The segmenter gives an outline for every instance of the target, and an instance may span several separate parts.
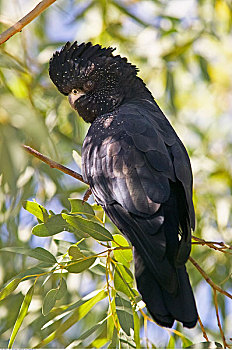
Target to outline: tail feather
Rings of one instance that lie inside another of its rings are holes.
[[[185,327],[191,328],[195,326],[198,318],[194,297],[187,273],[184,264],[181,266],[175,266],[175,258],[177,254],[178,240],[178,227],[175,223],[173,216],[176,215],[176,210],[172,211],[172,216],[167,205],[165,207],[165,211],[169,213],[169,221],[160,227],[158,231],[153,232],[150,224],[157,219],[156,215],[148,218],[141,219],[129,213],[117,203],[103,207],[107,214],[124,235],[128,238],[134,247],[135,275],[138,289],[151,315],[159,325],[171,328],[175,320],[182,322]],[[172,208],[177,207],[172,204]],[[173,230],[175,234],[173,239]]]
[[[190,328],[195,327],[198,317],[195,301],[187,272],[186,271],[185,266],[177,269],[178,280],[179,284],[177,292],[174,294],[169,293],[168,291],[161,287],[159,283],[154,279],[153,275],[143,263],[141,258],[135,250],[135,275],[138,289],[141,295],[143,300],[146,304],[148,310],[153,318],[159,325],[171,328],[175,320],[182,322],[184,327]]]

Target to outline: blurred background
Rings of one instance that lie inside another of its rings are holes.
[[[194,235],[209,241],[223,241],[230,246],[232,239],[232,196],[232,4],[230,0],[82,0],[58,0],[30,24],[0,47],[0,247],[12,246],[54,249],[51,239],[31,236],[31,228],[36,222],[33,216],[22,208],[22,200],[34,199],[48,209],[58,212],[69,207],[68,197],[81,198],[86,188],[83,184],[27,155],[21,147],[24,142],[55,160],[80,172],[80,162],[81,146],[88,127],[71,109],[66,98],[57,91],[48,76],[48,62],[54,51],[58,49],[67,41],[90,41],[117,48],[115,53],[125,56],[140,69],[139,75],[145,82],[159,105],[184,143],[190,155],[194,176],[194,197],[197,225]],[[217,323],[212,290],[193,265],[189,261],[187,265],[200,316],[210,340],[222,342]],[[33,346],[51,332],[48,326],[43,332],[40,327],[42,298],[55,282],[51,279],[42,286],[43,280],[38,281],[31,305],[15,344],[19,348]],[[193,245],[192,255],[213,281],[232,294],[231,272],[232,260],[230,255],[199,245]],[[29,285],[27,281],[19,285],[13,294],[0,303],[0,348],[6,347],[24,295]],[[104,285],[104,277],[85,272],[79,275],[69,274],[67,278],[67,293],[62,303],[69,303]],[[0,0],[0,31],[7,29],[35,6],[39,2],[32,0]],[[17,254],[0,252],[0,286],[33,264],[34,260]],[[86,329],[106,311],[107,305],[103,302],[59,338],[47,345],[47,347],[63,348],[72,342],[76,336]],[[147,330],[147,341],[141,326],[142,347],[181,347],[181,337],[175,336],[170,344],[170,333],[148,321]],[[227,341],[232,335],[232,300],[219,294],[218,301],[222,325]],[[182,329],[180,325],[175,327],[196,344],[204,340],[199,325],[192,330]],[[105,347],[103,343],[86,339],[85,347]],[[55,237],[72,241],[73,237],[66,233]],[[115,228],[108,223],[113,233]]]

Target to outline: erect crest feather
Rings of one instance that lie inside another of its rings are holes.
[[[60,51],[56,51],[50,61],[49,70],[50,78],[57,87],[60,92],[66,95],[74,88],[76,83],[90,74],[95,68],[95,64],[104,68],[110,67],[113,63],[136,75],[138,70],[135,66],[128,63],[126,58],[123,58],[119,55],[113,57],[112,52],[116,49],[111,47],[103,48],[98,44],[94,45],[90,42],[78,45],[76,41],[72,44],[67,42]]]

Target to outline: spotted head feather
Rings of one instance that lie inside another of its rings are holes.
[[[113,110],[117,106],[129,95],[134,96],[139,81],[143,89],[145,85],[137,76],[138,69],[124,58],[119,55],[114,56],[112,53],[115,49],[110,47],[104,48],[99,45],[93,45],[89,42],[80,44],[67,42],[60,51],[56,51],[50,60],[49,69],[50,78],[62,94],[69,95],[74,91],[82,91],[76,99],[72,98],[70,103],[86,121],[93,121],[97,115]]]

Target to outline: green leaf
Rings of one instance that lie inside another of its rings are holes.
[[[123,292],[125,294],[129,297],[130,297],[133,295],[133,291],[132,290],[134,278],[130,270],[124,266],[118,263],[116,267],[115,266],[114,279],[114,285],[116,290],[119,291]]]
[[[105,272],[106,268],[105,265],[103,263],[99,262],[100,263],[97,263],[92,267],[90,269],[92,272],[96,274],[101,276],[105,276],[106,270]]]
[[[63,278],[61,278],[60,283],[57,289],[57,292],[56,299],[59,300],[65,295],[67,291],[67,287],[66,280]]]
[[[118,346],[119,340],[117,331],[116,327],[114,327],[113,332],[112,340],[108,347],[110,349],[114,349],[118,348]]]
[[[0,250],[5,251],[21,254],[32,257],[38,260],[43,261],[52,265],[57,262],[55,257],[48,251],[43,248],[39,247],[38,247],[34,249],[29,249],[21,247],[4,247],[6,248],[1,248]]]
[[[116,307],[116,311],[118,316],[119,322],[122,328],[129,337],[130,334],[130,329],[134,329],[133,311],[132,310],[131,303],[128,301],[122,298],[118,295],[117,294],[115,299]]]
[[[87,217],[89,213],[91,216],[95,216],[94,210],[92,209],[91,205],[90,205],[86,202],[83,203],[83,201],[79,199],[75,199],[69,198],[69,201],[71,205],[71,213],[74,213],[87,214]]]
[[[192,345],[193,344],[191,340],[184,336],[184,337],[181,338],[182,342],[183,348],[185,348]]]
[[[95,239],[101,241],[108,241],[113,240],[113,237],[109,231],[107,230],[102,226],[97,223],[91,221],[83,218],[80,216],[73,216],[66,214],[62,214],[63,218],[72,226],[86,233],[87,233]]]
[[[46,222],[46,223],[39,224],[33,227],[32,232],[35,235],[40,237],[44,237],[51,236],[68,229],[68,226],[65,220],[63,219],[61,214],[57,214],[49,218]]]
[[[94,294],[94,296],[85,302],[85,298],[82,299],[78,302],[82,304],[78,308],[78,303],[72,304],[71,309],[75,308],[75,310],[68,319],[61,324],[55,331],[35,346],[35,348],[39,348],[44,347],[49,343],[55,339],[59,337],[66,331],[70,328],[77,322],[85,316],[92,308],[95,304],[103,299],[107,296],[107,293],[103,290],[102,290],[96,294],[96,291],[85,297],[88,298]],[[68,308],[64,311],[66,312],[71,308]]]
[[[75,260],[79,259],[83,259],[84,256],[85,258],[85,255],[81,252],[80,248],[75,245],[71,245],[68,250],[68,252],[70,259]]]
[[[132,260],[133,259],[133,255],[131,247],[125,237],[124,238],[121,234],[117,234],[113,236],[114,241],[112,243],[112,247],[118,247],[116,248],[125,247],[129,249],[120,249],[114,250],[114,256],[117,261],[125,265],[129,266],[129,264]]]
[[[167,344],[167,349],[174,349],[175,347],[175,340],[174,336],[171,335],[169,341],[168,346]]]
[[[199,61],[199,63],[201,70],[202,75],[205,81],[210,82],[210,78],[208,70],[208,63],[206,59],[202,56],[198,55],[197,57]]]
[[[62,255],[66,253],[67,253],[68,250],[71,244],[75,244],[67,241],[55,239],[53,240],[57,247],[57,254],[62,254]]]
[[[136,311],[133,309],[134,326],[134,339],[136,346],[137,349],[141,349],[140,338],[140,320],[138,315]]]
[[[42,311],[43,315],[47,315],[55,305],[57,299],[57,295],[58,291],[57,289],[51,289],[46,295],[44,299],[43,304]]]
[[[35,202],[28,201],[24,201],[23,204],[23,208],[35,216],[40,220],[43,222],[46,222],[49,217],[49,215],[46,209],[41,205]]]
[[[22,303],[18,316],[13,329],[11,336],[9,341],[8,348],[12,348],[15,338],[24,319],[27,313],[29,306],[31,302],[34,291],[34,285],[32,285],[25,296],[25,297]]]
[[[3,300],[4,299],[14,291],[17,287],[21,281],[21,278],[16,278],[14,279],[3,288],[0,293],[0,300]]]
[[[105,318],[105,319],[99,322],[90,328],[86,331],[81,334],[76,340],[84,340],[92,334],[97,330],[100,328],[103,328],[107,320],[107,318]]]
[[[39,260],[53,264],[57,263],[57,261],[55,257],[48,251],[45,249],[41,247],[38,247],[32,250],[29,250],[29,251],[28,255]]]
[[[107,297],[107,292],[106,294],[105,290],[101,290],[101,291],[97,293],[96,292],[92,293],[95,295],[90,299],[88,300],[83,304],[79,307],[79,315],[80,319],[84,317],[93,307],[94,305],[103,299]]]
[[[69,271],[67,272],[74,273],[78,273],[82,272],[87,269],[95,262],[96,258],[97,257],[93,257],[89,256],[91,257],[86,257],[83,259],[78,259],[80,260],[72,261],[73,262],[69,263],[69,266],[66,266],[65,269]]]

